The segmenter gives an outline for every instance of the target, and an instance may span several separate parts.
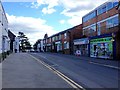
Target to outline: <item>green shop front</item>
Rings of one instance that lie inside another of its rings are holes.
[[[109,36],[105,37],[102,37],[94,38],[90,40],[90,57],[102,58],[107,59],[113,59],[115,55],[114,56],[115,52],[115,43],[113,42],[115,42],[112,37],[113,36]]]

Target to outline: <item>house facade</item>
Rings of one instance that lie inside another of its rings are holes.
[[[8,35],[10,39],[10,52],[14,52],[15,50],[14,43],[15,45],[14,41],[15,43],[15,37],[16,37],[9,29],[8,31]]]
[[[1,36],[0,41],[0,53],[2,54],[3,58],[7,56],[6,55],[10,49],[10,40],[8,36],[8,21],[3,7],[1,1],[0,4],[0,38]]]
[[[120,42],[116,39],[118,37],[117,34],[119,27],[118,28],[119,23],[117,22],[119,22],[118,17],[118,10],[116,8],[118,4],[118,1],[114,0],[116,1],[109,1],[101,5],[93,10],[82,18],[83,30],[83,35],[87,36],[87,38],[88,36],[90,40],[89,43],[89,47],[90,55],[88,56],[93,57],[99,58],[114,59],[112,58],[116,59],[118,53],[117,48],[118,47]]]

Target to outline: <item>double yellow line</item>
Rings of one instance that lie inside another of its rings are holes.
[[[52,67],[49,65],[45,63],[33,56],[29,54],[30,56],[38,62],[45,66],[46,67],[50,70],[54,72],[55,73],[69,84],[74,88],[77,90],[85,90],[82,86],[78,84],[74,81],[72,80],[62,73],[54,68],[55,67]]]

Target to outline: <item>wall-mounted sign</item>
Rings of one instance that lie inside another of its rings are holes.
[[[74,45],[79,45],[84,44],[88,44],[89,42],[88,38],[84,38],[82,39],[78,39],[74,40]]]
[[[101,38],[95,39],[90,40],[90,43],[96,43],[107,42],[111,42],[112,38],[113,37],[109,37],[105,38]]]

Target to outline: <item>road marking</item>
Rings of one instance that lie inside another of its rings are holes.
[[[116,69],[119,69],[120,71],[120,68],[115,66],[107,65],[94,62],[88,62],[90,63],[102,66],[108,67]]]
[[[59,71],[57,70],[53,67],[52,67],[49,65],[45,63],[39,59],[38,59],[35,57],[29,54],[31,57],[46,67],[55,73],[69,84],[74,88],[76,88],[76,90],[85,90],[82,86],[76,83],[76,82],[69,78],[65,75]]]

